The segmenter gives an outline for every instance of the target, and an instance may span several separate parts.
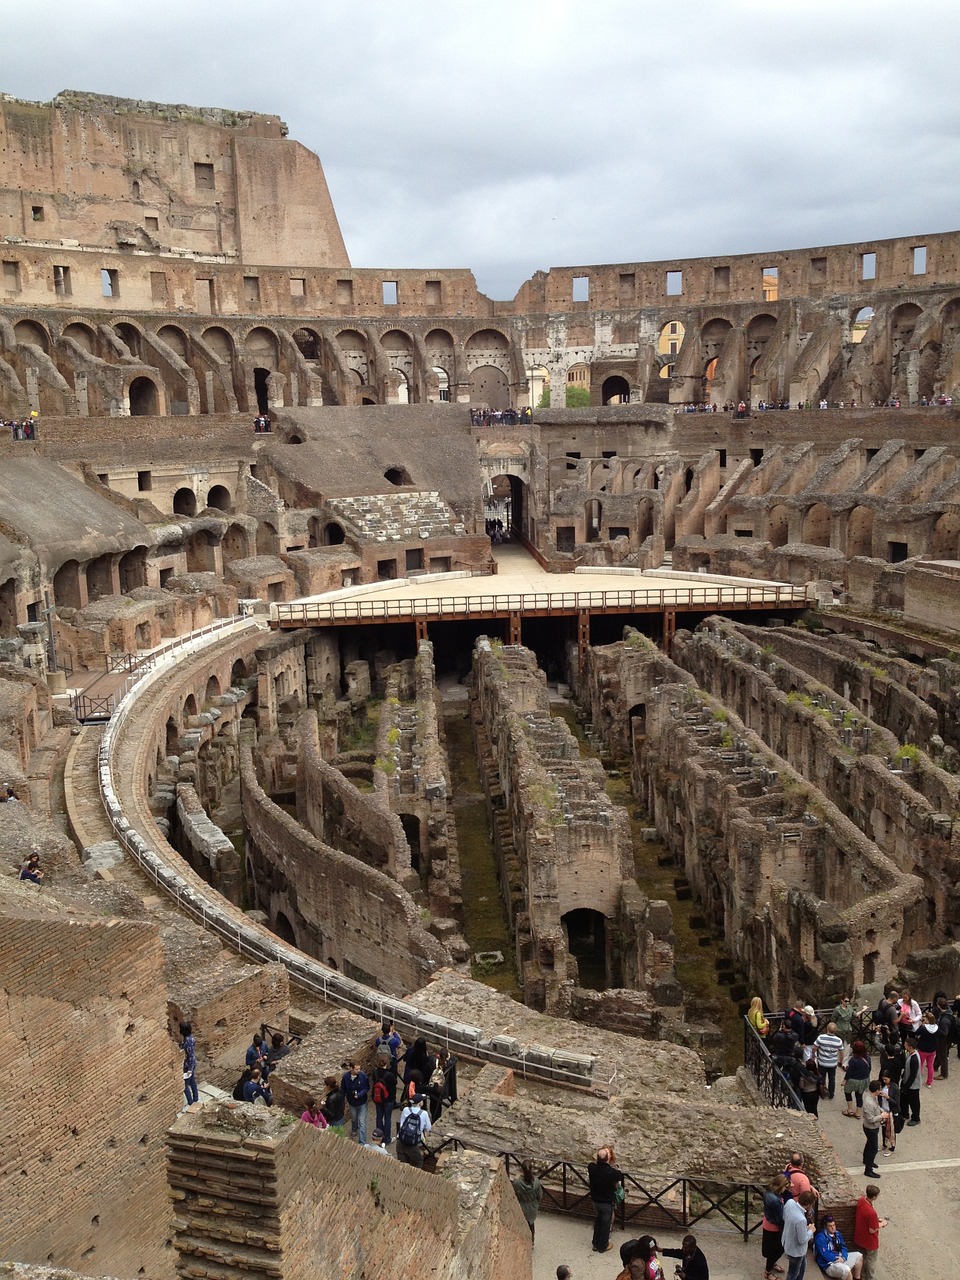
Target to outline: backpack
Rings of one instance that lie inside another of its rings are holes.
[[[383,1104],[389,1099],[389,1092],[384,1082],[379,1080],[374,1083],[372,1094],[373,1100],[375,1104]]]
[[[420,1113],[410,1110],[402,1120],[398,1133],[398,1139],[404,1146],[419,1146],[421,1136]]]
[[[442,1088],[445,1083],[445,1075],[442,1066],[438,1063],[431,1074],[428,1083],[428,1087],[433,1088]]]

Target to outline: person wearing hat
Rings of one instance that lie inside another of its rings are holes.
[[[816,1260],[823,1274],[833,1280],[860,1280],[863,1259],[861,1253],[856,1251],[848,1251],[841,1233],[837,1229],[833,1215],[827,1214],[822,1220],[822,1227],[816,1234],[814,1240],[814,1252]]]
[[[422,1094],[415,1094],[408,1105],[402,1110],[396,1141],[396,1157],[399,1162],[410,1164],[417,1168],[423,1168],[423,1154],[421,1146],[424,1137],[432,1127],[429,1115],[422,1108],[424,1098]]]
[[[801,1039],[803,1046],[803,1060],[808,1061],[813,1054],[813,1046],[818,1034],[818,1020],[814,1007],[808,1004],[803,1007],[803,1028],[801,1034]]]

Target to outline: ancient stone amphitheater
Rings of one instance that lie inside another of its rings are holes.
[[[0,99],[0,445],[0,762],[16,800],[0,809],[3,1039],[13,1079],[5,1123],[3,1259],[97,1276],[419,1276],[487,1278],[531,1276],[531,1248],[501,1153],[581,1168],[613,1134],[622,1162],[653,1188],[685,1175],[712,1187],[762,1181],[799,1146],[838,1217],[849,1217],[857,1192],[813,1117],[769,1104],[731,1060],[740,996],[832,1006],[843,990],[908,980],[921,998],[957,982],[960,632],[960,233],[703,260],[561,268],[535,274],[510,302],[484,297],[469,271],[351,268],[320,165],[276,117],[65,93],[49,104]],[[373,1034],[384,1017],[460,1058],[460,1095],[434,1128],[441,1178],[289,1121],[344,1061],[373,1062]],[[272,1111],[225,1102],[260,1024],[303,1037],[277,1073]],[[184,1114],[178,1021],[193,1022],[208,1101]],[[709,943],[729,990],[692,983],[689,952]],[[465,811],[480,812],[492,895],[480,891]],[[41,854],[43,887],[17,878],[30,851]],[[488,946],[483,911],[498,917],[506,954]],[[567,385],[589,386],[590,407],[565,409]]]

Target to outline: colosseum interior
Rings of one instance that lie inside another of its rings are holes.
[[[469,270],[352,269],[319,161],[275,117],[66,93],[47,103],[0,99],[0,455],[0,759],[13,799],[2,809],[3,1042],[16,1071],[6,1112],[3,1259],[120,1278],[421,1274],[425,1246],[441,1275],[472,1280],[531,1276],[531,1244],[501,1154],[583,1166],[613,1130],[623,1163],[649,1179],[761,1180],[801,1146],[827,1203],[847,1222],[858,1192],[812,1116],[767,1105],[736,1061],[745,996],[758,992],[772,1010],[899,978],[923,997],[958,981],[960,783],[960,232],[724,258],[555,268],[535,274],[509,302],[484,297]],[[289,1121],[343,1061],[373,1062],[373,1035],[384,1017],[460,1058],[459,1098],[435,1124],[440,1179]],[[303,1038],[277,1071],[271,1111],[231,1101],[246,1045],[261,1024]],[[205,1102],[184,1112],[177,1024],[193,1023]],[[358,1199],[399,1230],[355,1230]],[[40,854],[43,886],[17,878],[27,852]],[[567,409],[567,386],[588,387],[589,404]]]

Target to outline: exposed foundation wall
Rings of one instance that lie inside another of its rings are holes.
[[[241,747],[242,802],[247,834],[247,886],[258,907],[267,912],[272,927],[303,950],[352,976],[393,994],[405,994],[423,983],[433,971],[451,962],[446,949],[424,929],[416,903],[392,878],[317,840],[291,816],[272,802],[257,780],[251,747]]]
[[[278,1114],[240,1104],[218,1104],[181,1118],[170,1132],[168,1172],[175,1205],[181,1276],[206,1276],[212,1263],[242,1277],[270,1274],[290,1280],[333,1274],[354,1280],[388,1273],[399,1280],[421,1280],[428,1257],[432,1274],[452,1280],[498,1280],[501,1276],[530,1280],[532,1253],[529,1232],[501,1162],[490,1156],[464,1152],[444,1159],[444,1177],[436,1177],[297,1123],[285,1126]]]
[[[179,973],[172,987],[169,1009],[172,1027],[182,1021],[191,1022],[197,1044],[198,1078],[203,1079],[209,1066],[220,1062],[231,1053],[240,1056],[261,1024],[287,1031],[290,1002],[290,985],[286,969],[281,964],[265,964],[261,966],[231,967],[226,972]]]
[[[157,928],[143,922],[13,910],[4,910],[2,983],[8,1015],[0,1026],[5,1061],[13,1064],[6,1113],[4,1149],[16,1163],[17,1191],[9,1183],[0,1235],[0,1252],[5,1257],[71,1268],[92,1275],[172,1277],[174,1264],[167,1244],[172,1234],[160,1136],[175,1116],[183,1097],[179,1055],[168,1031],[162,951]]]

